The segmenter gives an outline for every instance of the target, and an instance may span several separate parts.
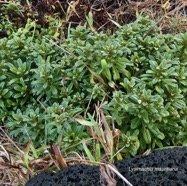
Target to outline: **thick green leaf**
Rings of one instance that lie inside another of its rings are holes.
[[[137,117],[132,120],[131,121],[131,129],[135,129],[139,127],[141,123],[141,119]]]
[[[143,126],[142,131],[143,135],[142,133],[143,137],[143,138],[146,144],[150,144],[151,142],[151,135],[149,131],[149,130],[144,127]]]
[[[137,97],[138,96],[132,95],[130,95],[128,98],[131,102],[136,104],[140,104],[141,99],[140,101]]]
[[[162,142],[158,139],[155,140],[156,145],[160,148],[164,147],[163,146]]]
[[[4,108],[5,107],[4,103],[0,98],[0,107]]]
[[[142,117],[145,123],[149,123],[149,118],[148,113],[146,110],[144,112],[143,110]]]

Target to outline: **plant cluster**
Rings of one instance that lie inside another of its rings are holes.
[[[154,22],[147,17],[137,17],[136,22],[119,28],[114,34],[92,31],[84,26],[80,26],[68,32],[67,38],[58,40],[59,30],[53,27],[56,23],[51,22],[52,26],[47,29],[43,29],[33,21],[28,19],[26,26],[15,30],[10,27],[8,36],[0,40],[0,108],[0,119],[9,129],[11,135],[21,142],[27,143],[30,137],[36,146],[45,145],[51,141],[62,142],[63,149],[67,148],[82,151],[81,139],[90,139],[89,126],[93,129],[91,134],[101,138],[109,133],[110,138],[116,137],[106,126],[120,131],[118,148],[112,150],[104,145],[102,150],[108,149],[111,159],[119,150],[121,156],[130,155],[135,155],[139,152],[143,152],[147,149],[173,145],[186,145],[187,129],[186,119],[187,115],[186,99],[187,87],[187,60],[187,34],[167,35],[160,34]],[[101,105],[104,115],[100,116],[95,108],[96,103]],[[98,134],[96,122],[101,127]],[[110,142],[113,148],[114,139]],[[94,147],[89,142],[89,148]],[[101,130],[102,126],[106,129]]]

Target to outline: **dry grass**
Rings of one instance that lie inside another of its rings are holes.
[[[10,9],[7,12],[10,20],[18,27],[23,25],[26,23],[27,17],[37,21],[40,24],[44,26],[48,26],[47,17],[60,18],[63,24],[62,35],[67,35],[68,29],[69,26],[74,27],[81,24],[81,25],[86,24],[90,26],[88,22],[88,16],[89,14],[93,16],[93,28],[98,31],[116,30],[118,26],[114,23],[118,23],[119,25],[123,25],[134,22],[136,18],[136,14],[149,15],[153,19],[157,21],[161,19],[157,25],[161,27],[161,31],[165,33],[168,32],[179,32],[187,30],[187,21],[186,17],[187,11],[187,0],[138,0],[140,1],[132,0],[113,0],[115,1],[107,0],[100,1],[96,0],[82,0],[70,1],[72,2],[61,0],[53,1],[49,0],[37,1],[32,0],[28,1],[22,0],[20,4],[16,3],[17,8],[21,9],[22,7],[23,11],[20,16],[19,13],[14,10]],[[8,1],[0,1],[0,14],[1,12],[1,8],[3,4],[7,4]]]
[[[127,183],[127,185],[131,186],[131,183],[119,173],[117,169],[111,164],[93,161],[91,161],[83,156],[81,156],[77,153],[72,153],[75,157],[67,158],[63,158],[62,154],[59,147],[52,143],[50,148],[51,152],[47,151],[46,155],[41,156],[36,158],[31,147],[31,140],[27,145],[24,150],[21,150],[22,145],[16,144],[7,134],[1,127],[0,130],[4,134],[0,136],[0,186],[20,186],[25,184],[32,176],[37,174],[45,170],[50,170],[55,171],[60,170],[67,167],[71,165],[83,163],[92,165],[93,164],[100,165],[100,171],[102,172],[101,177],[101,181],[111,186],[116,186],[117,183],[113,175],[117,175]],[[38,150],[36,148],[35,154]]]
[[[99,105],[95,105],[96,113],[96,121],[92,121],[85,124],[95,124],[91,126],[88,125],[88,128],[92,137],[90,140],[93,140],[93,144],[99,144],[99,149],[96,148],[94,151],[89,151],[85,141],[83,138],[82,142],[87,158],[83,155],[79,155],[76,151],[68,154],[65,152],[62,154],[60,147],[53,143],[52,143],[47,147],[42,147],[36,150],[33,145],[31,139],[26,146],[24,146],[13,141],[7,134],[3,128],[0,128],[2,134],[0,137],[0,176],[1,180],[0,185],[10,185],[14,186],[23,185],[33,176],[45,170],[50,170],[55,172],[59,170],[63,169],[71,165],[78,164],[82,163],[92,165],[99,165],[102,173],[101,176],[101,181],[105,182],[112,186],[117,185],[114,175],[118,176],[122,179],[129,185],[131,185],[118,171],[113,165],[108,162],[113,163],[114,157],[119,153],[118,144],[119,140],[118,139],[120,133],[116,134],[114,125],[112,130],[110,129],[106,116],[105,117],[101,108],[103,104]],[[73,118],[82,124],[88,121],[82,119]],[[98,157],[95,160],[94,156]],[[103,151],[101,154],[101,150]],[[69,157],[67,156],[72,155]]]
[[[160,20],[158,23],[158,26],[160,26],[162,32],[165,33],[169,32],[176,33],[180,32],[187,31],[187,18],[186,20],[187,14],[187,1],[183,0],[146,0],[144,1],[139,3],[135,2],[137,3],[132,2],[132,4],[137,13],[144,15],[149,15],[153,19],[157,21]]]
[[[18,147],[15,142],[12,141],[8,136],[5,131],[1,128],[0,129],[0,134],[1,132],[0,139],[0,185],[5,186],[11,185],[12,186],[19,186],[23,184],[28,178],[27,173],[27,169],[25,169],[22,165],[22,158],[21,158],[23,153]]]

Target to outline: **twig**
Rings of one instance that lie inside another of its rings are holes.
[[[110,169],[117,175],[129,186],[133,186],[120,172],[119,174],[119,170],[118,172],[114,167],[109,164],[105,165],[108,166],[109,170]]]
[[[38,100],[37,100],[44,109],[45,110],[48,115],[49,113],[48,111],[43,104]]]
[[[13,140],[10,138],[2,128],[1,126],[0,129],[11,143],[12,143],[21,154],[24,154],[24,152],[20,150]]]
[[[144,38],[158,25],[166,16],[166,15],[162,16],[149,30],[145,33]]]
[[[44,38],[54,45],[61,49],[65,52],[70,55],[72,55],[72,54],[63,48],[61,47],[53,41],[44,36],[43,35]]]
[[[7,4],[10,2],[0,1],[0,3],[4,4],[2,3]]]

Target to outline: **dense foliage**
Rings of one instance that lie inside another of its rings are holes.
[[[134,155],[147,149],[173,145],[187,145],[187,108],[186,104],[187,82],[187,34],[179,34],[174,36],[169,34],[165,35],[159,33],[154,22],[147,18],[138,17],[135,23],[120,27],[116,33],[112,34],[97,33],[81,26],[69,31],[66,39],[58,39],[59,31],[56,22],[50,22],[51,26],[46,29],[42,28],[30,19],[24,28],[14,29],[12,25],[7,26],[8,37],[0,39],[0,119],[9,129],[11,135],[21,142],[27,142],[30,137],[36,145],[47,144],[51,141],[59,142],[63,139],[63,148],[69,147],[80,142],[83,138],[88,139],[90,137],[85,126],[81,126],[74,118],[83,117],[89,121],[88,113],[94,116],[94,104],[101,104],[105,115],[112,116],[116,128],[121,130],[120,147],[126,147],[120,152]],[[108,121],[112,128],[112,122]],[[78,149],[81,150],[81,144]]]

